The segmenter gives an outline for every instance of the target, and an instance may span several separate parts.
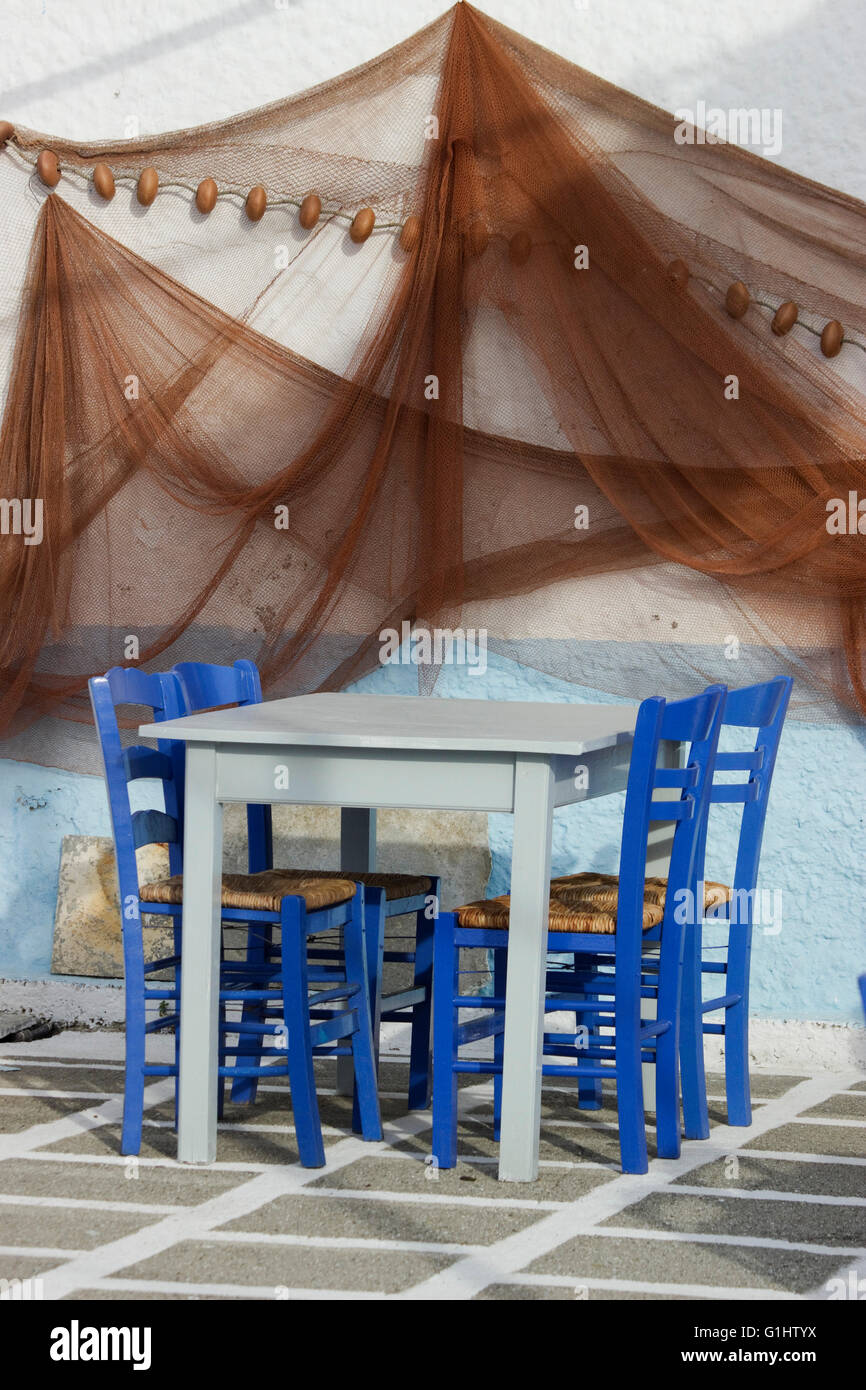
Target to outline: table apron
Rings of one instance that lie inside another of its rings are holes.
[[[514,793],[514,758],[508,754],[457,753],[436,751],[321,747],[217,745],[217,796],[220,801],[283,803],[353,807],[385,806],[394,808],[511,811]]]
[[[507,752],[474,751],[335,748],[216,743],[216,791],[219,802],[276,803],[439,810],[514,811],[515,755]],[[621,791],[627,783],[631,738],[625,738],[617,745],[573,755],[530,755],[533,760],[552,763],[555,783],[555,805],[562,806]]]

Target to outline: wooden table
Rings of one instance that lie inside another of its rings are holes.
[[[212,1162],[216,1156],[222,806],[226,802],[337,805],[342,808],[341,863],[358,872],[375,868],[376,807],[513,812],[514,836],[499,1177],[523,1182],[537,1177],[548,890],[553,808],[621,791],[626,783],[636,706],[485,701],[337,693],[302,696],[141,726],[141,736],[187,742],[178,1158],[186,1162]],[[651,872],[665,872],[670,838],[656,830]],[[435,847],[431,846],[431,872],[436,872]]]

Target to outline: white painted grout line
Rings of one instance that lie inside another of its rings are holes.
[[[791,1122],[797,1124],[827,1127],[854,1128],[866,1128],[866,1119],[856,1119],[848,1117],[835,1117],[800,1115],[793,1118]]]
[[[806,1164],[824,1164],[866,1166],[866,1157],[842,1156],[827,1154],[821,1154],[798,1151],[758,1149],[744,1149],[734,1151],[739,1158],[745,1158],[768,1159],[773,1161],[790,1162]]]
[[[96,1291],[115,1291],[162,1294],[168,1298],[189,1298],[214,1297],[224,1299],[247,1299],[273,1301],[380,1301],[386,1296],[380,1291],[306,1288],[293,1289],[275,1285],[258,1286],[252,1285],[207,1284],[106,1277],[95,1281],[87,1287]]]
[[[660,1230],[650,1227],[604,1225],[583,1233],[599,1238],[653,1240],[690,1244],[720,1245],[734,1248],[766,1249],[850,1258],[866,1253],[866,1248],[860,1246],[826,1245],[820,1243],[789,1240],[781,1238],[724,1234],[717,1232],[690,1232],[667,1229]]]
[[[651,1162],[648,1175],[623,1175],[581,1196],[574,1203],[491,1245],[481,1256],[470,1256],[391,1298],[399,1300],[469,1300],[491,1283],[497,1283],[502,1272],[514,1273],[578,1235],[592,1234],[597,1226],[655,1190],[667,1188],[677,1178],[741,1148],[746,1134],[740,1127],[717,1126],[709,1140],[686,1142],[679,1160],[656,1159]],[[795,1084],[785,1095],[767,1103],[755,1117],[747,1132],[749,1141],[787,1123],[803,1110],[821,1102],[860,1075],[850,1072],[843,1075],[826,1074]]]
[[[0,1194],[0,1206],[18,1206],[68,1210],[86,1210],[149,1215],[166,1215],[177,1211],[177,1204],[156,1204],[123,1202],[104,1199],[89,1199],[41,1195],[19,1194]]]
[[[119,1098],[123,1099],[123,1090],[110,1092],[94,1091],[77,1091],[55,1090],[24,1088],[0,1088],[0,1098],[57,1099],[68,1099],[89,1100],[95,1102]]]
[[[503,1276],[498,1282],[509,1286],[526,1287],[553,1287],[568,1288],[575,1291],[575,1297],[582,1296],[583,1289],[654,1293],[664,1297],[680,1297],[684,1298],[756,1301],[797,1301],[801,1296],[789,1292],[772,1289],[691,1284],[660,1283],[613,1278],[579,1277],[548,1275],[523,1274]]]
[[[374,1237],[341,1237],[307,1236],[287,1233],[239,1232],[214,1231],[203,1233],[198,1239],[207,1243],[248,1245],[360,1251],[377,1251],[407,1253],[429,1253],[461,1256],[482,1253],[488,1247],[479,1243],[412,1241]]]
[[[80,1255],[82,1252],[75,1249],[48,1247],[0,1245],[0,1256],[41,1258],[52,1259],[66,1259]],[[4,1301],[1,1293],[0,1301]]]
[[[683,1194],[697,1196],[707,1196],[725,1199],[752,1200],[849,1207],[866,1207],[866,1198],[819,1194],[794,1193],[774,1190],[750,1189],[731,1187],[714,1187],[699,1185],[678,1184],[670,1189],[670,1195]]]
[[[334,1187],[325,1187],[313,1189],[306,1189],[296,1194],[305,1197],[322,1197],[331,1200],[340,1199],[389,1203],[421,1204],[505,1210],[553,1211],[568,1206],[567,1202],[551,1200],[514,1199],[490,1197],[477,1197],[431,1192],[394,1192],[383,1190],[349,1189]],[[431,1183],[431,1190],[436,1185],[434,1179]]]
[[[178,1161],[172,1157],[126,1156],[85,1153],[72,1153],[34,1150],[23,1155],[27,1162],[61,1163],[84,1166],[93,1165],[127,1167],[133,1157],[138,1168],[154,1167],[187,1172],[204,1171],[210,1173],[231,1173],[235,1172],[256,1174],[270,1171],[274,1167],[285,1166],[275,1163],[235,1162],[215,1162],[211,1164],[191,1165],[179,1169]]]
[[[108,1070],[123,1074],[124,1066],[122,1062],[103,1062],[87,1060],[51,1060],[41,1057],[28,1058],[26,1053],[21,1052],[13,1057],[0,1058],[0,1065],[5,1064],[14,1065],[19,1069],[29,1068],[36,1069],[50,1068],[59,1069],[77,1069],[90,1071],[97,1070]]]

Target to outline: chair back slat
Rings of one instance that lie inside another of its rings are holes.
[[[685,820],[693,818],[694,812],[694,799],[690,797],[677,802],[673,801],[652,801],[650,819],[654,821]]]
[[[715,771],[751,771],[760,769],[763,765],[765,748],[760,747],[751,752],[725,752],[719,751],[716,756]]]
[[[696,785],[698,773],[695,767],[688,766],[681,768],[660,768],[656,769],[655,788],[690,788]]]
[[[167,843],[174,846],[179,843],[179,829],[177,819],[157,809],[135,811],[131,816],[133,840],[136,849],[155,843]]]
[[[172,669],[180,681],[184,695],[186,711],[190,713],[228,705],[244,705],[262,703],[262,694],[259,674],[254,662],[247,660],[238,660],[231,666],[194,662],[177,663]]]
[[[175,775],[171,756],[140,744],[123,750],[123,761],[128,781],[143,779],[154,780],[169,780]]]
[[[713,804],[726,803],[748,803],[757,800],[759,792],[758,784],[753,781],[740,784],[726,784],[716,785],[712,788],[711,799]]]

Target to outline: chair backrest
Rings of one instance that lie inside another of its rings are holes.
[[[240,706],[261,703],[263,698],[259,673],[254,662],[240,658],[231,666],[193,662],[177,663],[171,671],[179,682],[184,714],[191,714],[218,707],[233,705]],[[247,809],[248,843],[248,866],[250,874],[273,867],[271,810],[269,806],[249,805]]]
[[[742,804],[742,812],[733,887],[737,895],[739,919],[751,922],[752,912],[770,789],[781,735],[787,712],[793,683],[790,677],[781,676],[767,682],[729,692],[723,715],[723,727],[758,729],[753,749],[734,752],[718,751],[715,761],[715,773],[736,771],[749,772],[746,782],[733,783],[714,780],[711,792],[711,804]],[[703,879],[706,849],[707,825],[702,831],[698,854],[698,872]]]
[[[639,969],[643,937],[643,914],[649,830],[654,822],[674,822],[674,827],[662,935],[662,970],[680,965],[685,918],[682,893],[696,894],[699,846],[709,807],[709,798],[726,691],[720,684],[690,698],[669,703],[654,697],[641,703],[636,722],[628,780],[621,846],[617,924],[618,969]],[[659,746],[663,740],[689,743],[689,753],[684,768],[659,768]],[[680,789],[680,800],[661,800],[653,795],[658,789]]]
[[[89,680],[90,696],[103,762],[117,865],[121,903],[125,918],[130,897],[137,900],[139,887],[135,851],[147,844],[168,842],[171,874],[182,872],[183,746],[175,741],[159,740],[156,749],[143,745],[122,747],[116,709],[125,706],[144,707],[152,712],[152,720],[157,723],[184,714],[180,684],[171,673],[148,674],[139,670],[114,667],[103,676]],[[164,808],[131,810],[130,783],[144,779],[161,782]]]
[[[259,673],[254,662],[247,660],[236,660],[232,666],[195,662],[178,663],[172,668],[181,683],[187,713],[194,713],[207,709],[230,705],[245,705],[261,703],[263,698]]]

